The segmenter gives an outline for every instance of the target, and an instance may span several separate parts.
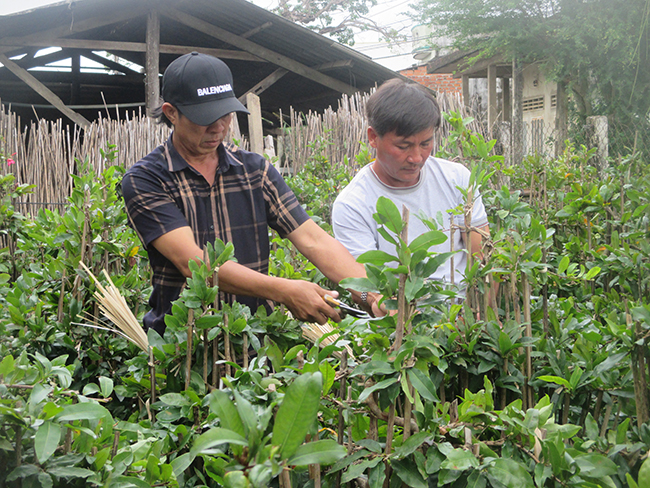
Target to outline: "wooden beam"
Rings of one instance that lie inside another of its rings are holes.
[[[81,64],[80,55],[77,51],[73,51],[71,57],[71,78],[72,78],[70,94],[69,105],[75,105],[79,103],[80,93],[80,80]]]
[[[4,54],[12,50],[17,46],[36,46],[38,42],[45,42],[44,47],[51,47],[53,39],[83,32],[100,27],[132,19],[137,16],[146,14],[150,8],[143,2],[141,6],[127,9],[114,9],[112,14],[93,17],[86,20],[72,23],[67,23],[45,31],[42,31],[21,37],[7,38],[0,39],[0,54]],[[84,46],[69,46],[72,47],[86,47]]]
[[[91,125],[90,122],[81,115],[67,107],[60,98],[41,83],[27,71],[20,67],[14,62],[8,59],[4,54],[0,53],[0,62],[19,78],[27,84],[39,94],[79,126],[85,129]]]
[[[346,60],[341,60],[323,63],[312,67],[311,68],[321,72],[334,69],[346,67],[350,68],[354,66],[354,61],[350,59]]]
[[[98,51],[101,50],[107,51],[146,52],[146,43],[76,39],[57,38],[43,41],[32,41],[25,45],[39,47],[60,47],[79,48]],[[160,47],[160,53],[169,54],[185,54],[194,51],[212,55],[222,59],[231,59],[247,61],[267,62],[263,59],[247,52],[241,51],[209,48],[197,46],[169,45],[162,44]],[[11,39],[0,40],[0,53],[7,47],[11,46],[10,49],[14,49],[18,43]]]
[[[493,139],[494,135],[494,126],[496,122],[497,114],[497,100],[496,79],[497,81],[496,72],[496,64],[490,64],[487,68],[487,80],[488,116],[488,132]]]
[[[248,94],[254,94],[258,96],[289,72],[283,68],[279,68],[254,86],[241,96],[237,99],[246,106]]]
[[[348,84],[336,79],[323,74],[296,61],[286,56],[280,54],[221,28],[173,8],[169,8],[164,11],[164,15],[176,21],[205,34],[238,47],[265,60],[339,92],[351,95],[357,91],[357,90]]]
[[[152,116],[152,111],[156,109],[160,103],[160,84],[159,80],[160,70],[159,66],[160,46],[160,19],[157,11],[153,10],[147,16],[146,44],[145,81],[146,103],[146,111],[149,116]]]
[[[108,59],[98,55],[91,51],[84,51],[81,55],[86,58],[104,66],[109,69],[123,73],[128,77],[135,77],[139,78],[143,76],[141,73],[133,68]]]
[[[462,90],[463,102],[466,109],[469,109],[470,107],[471,98],[469,86],[469,76],[465,75],[462,75]]]
[[[263,155],[264,149],[263,138],[262,121],[260,101],[259,97],[252,93],[248,93],[246,100],[246,104],[250,113],[248,116],[249,136],[250,148],[251,152]]]
[[[248,31],[240,36],[247,39],[260,32],[272,26],[274,24],[273,23],[269,21]]]
[[[13,60],[17,65],[24,69],[30,69],[34,67],[38,67],[45,66],[50,63],[60,61],[71,57],[71,52],[66,49],[35,58],[23,58],[19,60]]]

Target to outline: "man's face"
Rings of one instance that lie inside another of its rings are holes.
[[[229,114],[219,119],[208,126],[201,126],[194,123],[180,113],[176,108],[169,104],[164,104],[163,109],[164,113],[174,126],[174,145],[183,152],[190,156],[198,157],[210,154],[216,152],[216,148],[222,143],[226,136],[229,129],[233,114]]]
[[[425,162],[432,152],[433,146],[433,126],[411,136],[399,136],[393,131],[380,136],[370,126],[368,133],[370,145],[376,149],[376,158],[373,169],[381,181],[390,186],[397,187],[407,187],[415,185],[419,180],[420,172]]]

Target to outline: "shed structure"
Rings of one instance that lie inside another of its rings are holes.
[[[566,138],[567,100],[565,91],[561,85],[544,79],[543,75],[535,63],[523,63],[516,59],[510,62],[500,53],[489,58],[477,59],[480,51],[456,51],[437,57],[427,63],[427,73],[448,73],[462,80],[463,99],[466,105],[470,102],[469,78],[487,78],[487,119],[488,129],[497,136],[499,122],[505,122],[509,130],[508,138],[511,144],[513,162],[521,161],[524,154],[539,153],[543,152],[546,141],[551,137],[556,141],[554,152],[559,153],[563,148],[563,142]],[[501,80],[500,97],[497,88],[497,79]]]
[[[368,90],[384,81],[401,75],[372,61],[369,57],[243,0],[68,0],[44,7],[0,18],[0,100],[25,119],[37,117],[48,119],[60,118],[61,114],[83,127],[105,110],[142,108],[149,110],[159,104],[161,74],[173,59],[184,53],[196,51],[216,56],[224,60],[232,70],[236,92],[244,104],[248,92],[260,96],[262,112],[271,121],[279,110],[318,111],[337,104],[342,95]],[[97,63],[102,68],[91,72],[85,69],[82,57]],[[53,68],[52,63],[68,60],[66,69]]]

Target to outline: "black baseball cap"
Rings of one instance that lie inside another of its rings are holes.
[[[212,56],[196,52],[192,52],[181,56],[173,61],[166,69],[163,76],[162,93],[163,100],[175,106],[184,116],[197,125],[206,126],[211,124],[222,117],[233,112],[249,113],[245,106],[238,101],[234,94],[232,74],[227,65],[219,59]]]

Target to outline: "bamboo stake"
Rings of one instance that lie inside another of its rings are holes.
[[[525,336],[528,338],[532,338],[531,307],[530,285],[526,274],[522,272],[521,277],[523,292],[524,318],[525,326]],[[532,346],[528,345],[525,349],[526,355],[526,372],[525,383],[527,391],[527,395],[528,403],[526,408],[531,408],[534,406],[533,397],[533,391],[530,383],[532,376]]]
[[[193,339],[194,310],[189,308],[188,313],[187,330],[186,353],[186,371],[185,386],[185,390],[189,390],[190,385],[191,373],[192,361]]]
[[[209,350],[208,331],[206,328],[203,332],[203,378],[204,384],[208,384],[208,376]]]
[[[231,365],[227,363],[232,362],[231,351],[230,335],[228,331],[229,319],[228,315],[224,312],[224,319],[223,317],[224,327],[224,350],[226,363],[225,368],[225,372],[226,376],[231,376]]]

